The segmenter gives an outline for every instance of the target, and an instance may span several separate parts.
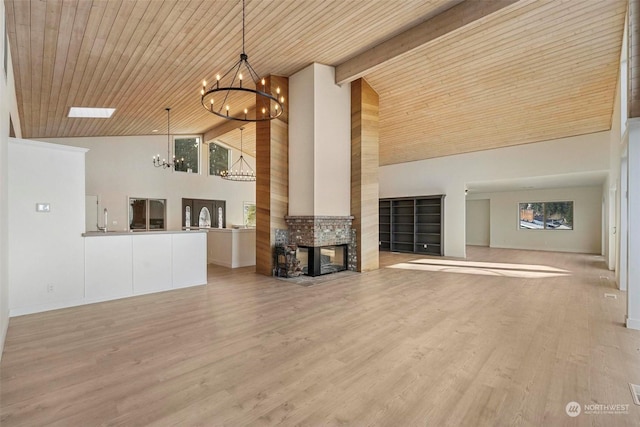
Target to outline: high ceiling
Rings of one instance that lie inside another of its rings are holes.
[[[520,144],[610,129],[627,0],[583,0],[515,1],[493,0],[508,4],[498,11],[437,38],[365,72],[364,76],[380,95],[380,164],[388,164]],[[22,133],[25,138],[119,135],[146,135],[166,129],[165,106],[172,106],[171,133],[202,134],[218,125],[220,120],[203,110],[199,102],[200,82],[233,65],[241,50],[241,1],[220,0],[158,1],[98,0],[5,0]],[[258,73],[289,76],[312,62],[339,65],[457,5],[461,0],[366,0],[357,1],[331,0],[246,0],[246,52]],[[113,119],[68,119],[67,114],[70,106],[117,107]],[[252,155],[255,132],[248,128],[244,135],[245,152]],[[228,137],[226,143],[236,145],[240,138]]]

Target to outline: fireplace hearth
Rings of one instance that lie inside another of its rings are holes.
[[[297,250],[296,257],[300,264],[303,274],[314,277],[346,270],[348,261],[348,246],[346,245],[336,245],[317,247],[299,246]]]
[[[276,246],[290,245],[297,248],[295,254],[299,271],[308,276],[317,276],[345,270],[355,271],[357,262],[356,255],[356,249],[355,230],[351,228],[353,216],[286,216],[285,220],[289,229],[284,230],[276,229]]]

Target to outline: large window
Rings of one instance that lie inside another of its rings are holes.
[[[244,224],[245,227],[256,227],[256,207],[255,203],[251,202],[243,202]]]
[[[130,230],[135,231],[165,230],[166,206],[166,199],[129,198],[129,226]]]
[[[560,202],[533,202],[519,203],[519,229],[550,230],[573,230],[573,201],[562,201]]]
[[[176,165],[175,170],[178,171],[192,173],[198,173],[200,142],[200,137],[178,137],[174,138],[174,150],[176,161]]]
[[[219,144],[211,142],[209,145],[209,174],[211,175],[220,176],[221,172],[229,169],[229,166],[231,158],[231,150]]]

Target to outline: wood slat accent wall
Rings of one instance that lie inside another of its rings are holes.
[[[378,207],[379,187],[378,176],[379,154],[379,96],[364,79],[360,78],[351,83],[351,214],[355,217],[352,226],[356,231],[357,247],[357,271],[366,271],[378,269],[379,265],[378,235]]]
[[[628,113],[630,118],[640,117],[640,26],[640,0],[629,0],[629,23],[628,40],[629,52],[628,59],[629,72],[628,74],[629,82],[628,88],[629,92],[628,101]]]
[[[273,269],[273,248],[275,244],[275,229],[287,229],[284,217],[288,214],[288,105],[285,103],[285,111],[280,118],[265,122],[257,122],[256,127],[256,172],[257,176],[256,187],[256,273],[271,276]],[[267,87],[274,93],[276,88],[280,87],[282,95],[288,100],[288,77],[270,76],[266,78]],[[263,104],[257,103],[257,107],[260,111]]]

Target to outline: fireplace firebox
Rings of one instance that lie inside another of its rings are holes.
[[[317,276],[336,272],[346,270],[348,265],[348,245],[333,245],[331,246],[314,247],[304,246],[298,246],[296,257],[300,262],[303,274],[310,276]]]

